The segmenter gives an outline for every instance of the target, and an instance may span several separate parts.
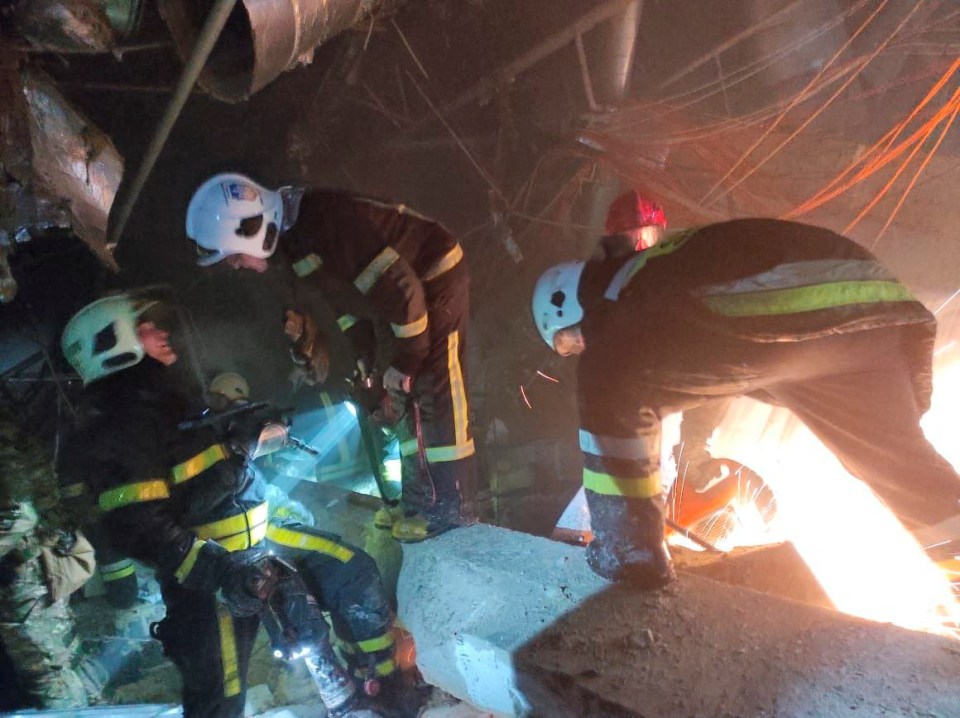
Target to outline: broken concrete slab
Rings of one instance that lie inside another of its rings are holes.
[[[832,609],[836,608],[792,543],[786,542],[778,544],[738,548],[720,555],[676,547],[671,547],[676,567],[687,573],[712,579],[725,584],[738,586],[824,608]]]
[[[418,642],[418,663],[427,681],[480,708],[505,715],[596,716],[822,716],[855,710],[864,715],[960,715],[960,644],[950,639],[915,633],[688,575],[663,592],[644,593],[606,583],[587,570],[582,549],[488,526],[474,526],[405,548],[398,590],[399,614]]]

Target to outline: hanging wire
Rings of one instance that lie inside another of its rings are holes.
[[[929,127],[944,117],[952,99],[912,135],[891,150],[891,145],[920,111],[924,107],[934,98],[960,67],[960,57],[958,57],[924,97],[911,111],[905,119],[898,123],[873,145],[810,198],[780,217],[784,219],[792,219],[807,213],[833,199],[872,175],[897,157],[910,145],[929,133]],[[857,166],[863,164],[862,168],[851,178],[844,180]]]
[[[819,39],[873,0],[861,0],[858,3],[806,35],[783,47],[747,64],[731,72],[721,79],[713,80],[698,87],[658,100],[658,104],[667,105],[669,109],[642,120],[638,124],[659,120],[675,112],[680,111],[730,89],[762,72],[794,52]],[[673,106],[674,103],[699,92],[704,93],[678,106]],[[618,129],[615,125],[612,129]]]
[[[746,160],[774,129],[780,125],[788,113],[810,93],[820,79],[839,57],[853,42],[873,21],[891,0],[883,0],[880,4],[848,38],[846,42],[835,52],[823,67],[801,92],[797,94],[789,104],[777,118],[706,193],[700,200],[701,204],[706,204],[709,198],[712,202],[716,202],[753,173],[760,165],[755,166],[753,170],[740,178],[716,197],[710,198],[719,188]],[[889,42],[892,36],[873,52],[872,58]],[[908,19],[917,11],[918,5],[907,15]],[[848,81],[848,84],[858,75],[854,73]],[[842,85],[841,90],[845,89],[846,85]],[[829,104],[829,99],[823,108]]]
[[[927,155],[905,189],[886,222],[878,234],[871,247],[875,247],[899,211],[905,200],[912,190],[919,176],[925,169],[936,153],[950,129],[960,110],[960,103],[955,103],[954,109],[948,122],[946,122],[936,143]]]

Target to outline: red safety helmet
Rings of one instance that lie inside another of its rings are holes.
[[[658,203],[642,196],[636,190],[630,190],[616,198],[611,204],[608,211],[605,224],[606,235],[613,235],[648,226],[657,226],[666,229],[666,220],[664,212]]]

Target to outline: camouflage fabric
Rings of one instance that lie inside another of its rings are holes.
[[[38,508],[28,497],[36,490],[38,506],[52,508],[57,496],[56,480],[50,465],[36,445],[24,439],[14,418],[7,408],[0,408],[0,643],[12,660],[20,688],[37,706],[45,708],[68,708],[86,705],[86,696],[80,679],[70,666],[75,647],[72,637],[73,622],[65,601],[51,603],[40,556],[40,550],[44,528]]]

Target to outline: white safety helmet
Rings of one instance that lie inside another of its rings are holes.
[[[542,274],[534,289],[532,304],[534,320],[541,337],[554,350],[554,337],[559,330],[576,325],[583,319],[583,309],[577,298],[578,285],[585,265],[582,261],[558,264],[552,267]]]
[[[80,376],[85,385],[138,364],[146,354],[139,340],[137,328],[141,316],[158,302],[154,299],[139,298],[129,294],[121,294],[98,300],[84,307],[69,320],[62,335],[61,344],[65,356]]]
[[[234,372],[224,372],[214,377],[211,382],[208,389],[208,393],[218,395],[223,397],[229,402],[249,399],[250,395],[249,384],[243,376]]]
[[[275,251],[283,217],[283,204],[280,192],[267,189],[246,176],[235,173],[222,173],[211,177],[194,192],[188,207],[186,221],[186,233],[198,246],[200,266],[209,266],[220,261],[229,255],[242,254],[265,259],[270,257]]]

